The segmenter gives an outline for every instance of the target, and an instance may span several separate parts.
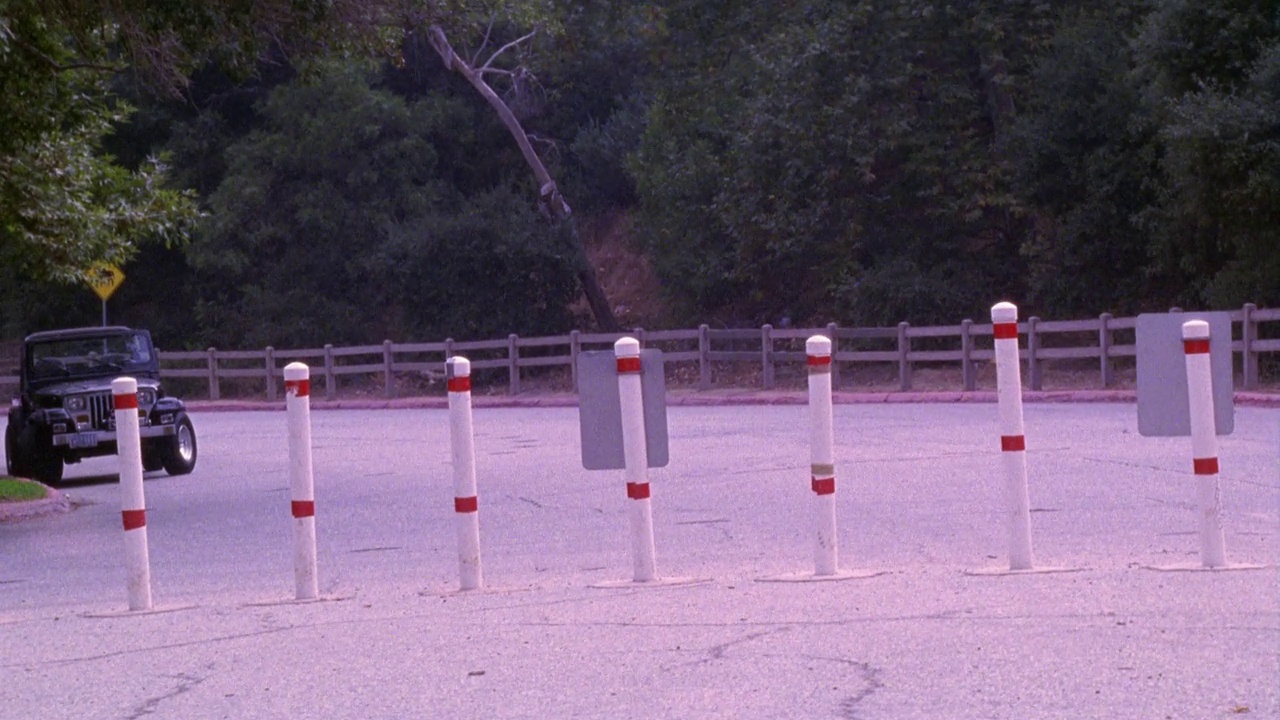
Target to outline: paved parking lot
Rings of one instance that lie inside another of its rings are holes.
[[[1132,404],[1031,404],[1026,409],[1033,533],[1038,564],[1080,569],[1072,573],[998,577],[965,574],[1007,564],[995,405],[837,405],[835,426],[842,567],[885,572],[869,579],[816,583],[760,583],[761,578],[813,570],[805,407],[671,407],[671,466],[651,471],[659,574],[702,580],[689,586],[595,590],[593,582],[629,579],[631,565],[622,472],[581,470],[576,408],[477,409],[475,417],[485,591],[458,594],[446,412],[442,410],[317,411],[313,418],[322,603],[294,604],[284,413],[196,412],[202,459],[191,477],[150,476],[146,484],[154,595],[161,613],[126,614],[118,491],[112,457],[67,468],[76,511],[0,525],[0,645],[7,682],[0,684],[0,716],[53,718],[462,717],[1206,718],[1280,715],[1280,466],[1280,409],[1241,408],[1220,450],[1228,559],[1273,566],[1255,571],[1170,573],[1147,569],[1198,559],[1189,440],[1140,438]]]

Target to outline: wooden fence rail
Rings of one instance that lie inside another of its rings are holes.
[[[423,343],[385,343],[370,346],[248,350],[160,351],[162,377],[203,381],[209,399],[221,399],[224,379],[250,379],[260,384],[268,401],[279,400],[284,365],[297,360],[310,364],[316,395],[322,385],[325,398],[336,398],[341,376],[364,376],[382,380],[382,392],[388,399],[397,395],[396,375],[413,373],[431,380],[443,379],[445,359],[454,355],[467,355],[474,371],[505,370],[509,394],[520,394],[522,370],[545,367],[567,367],[576,388],[576,357],[585,350],[607,350],[625,333],[572,333],[560,336],[523,338],[513,334],[504,339]],[[636,328],[632,333],[645,346],[662,348],[666,367],[697,364],[698,390],[713,388],[713,364],[758,366],[763,390],[776,387],[778,367],[801,368],[805,362],[804,339],[817,333],[833,339],[833,381],[838,383],[841,367],[861,363],[896,364],[899,389],[907,392],[913,388],[913,370],[917,364],[958,364],[964,391],[976,389],[978,363],[994,361],[991,324],[965,320],[956,325],[916,327],[904,322],[895,327],[840,327],[834,324],[816,328],[714,329],[704,325],[696,329],[651,331]],[[1027,364],[1027,383],[1032,390],[1042,390],[1046,363],[1063,360],[1095,359],[1098,363],[1098,386],[1105,389],[1115,383],[1114,360],[1136,356],[1134,333],[1136,318],[1115,318],[1105,313],[1092,320],[1044,321],[1034,316],[1018,324],[1026,338],[1020,355]],[[1258,330],[1262,323],[1280,322],[1280,309],[1260,309],[1250,303],[1231,313],[1234,355],[1238,357],[1239,383],[1245,390],[1258,388],[1260,355],[1280,352],[1280,339],[1261,339]],[[0,377],[0,384],[16,384],[17,377]]]

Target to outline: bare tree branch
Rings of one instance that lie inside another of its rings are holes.
[[[501,47],[491,55],[488,61],[481,66],[481,69],[489,68],[492,64],[502,53],[511,48],[516,46],[525,41],[534,37],[538,31],[534,30],[522,37],[512,41]]]
[[[490,20],[485,31],[484,37],[482,41],[476,48],[470,59],[470,64],[475,67],[480,55],[489,44],[493,27],[496,20],[496,15],[490,17]]]
[[[540,187],[548,189],[557,196],[556,185],[550,174],[532,146],[518,119],[510,108],[477,71],[458,55],[439,26],[431,26],[428,30],[429,40],[444,62],[446,67],[459,73],[473,86],[498,114],[500,119],[516,141],[526,162],[534,172]],[[555,212],[557,217],[567,217],[573,213],[564,202],[564,212]]]
[[[457,54],[439,25],[431,25],[427,32],[429,42],[441,57],[446,68],[462,75],[492,107],[517,144],[527,164],[535,176],[539,189],[539,209],[548,217],[565,224],[571,233],[578,250],[580,263],[578,275],[581,286],[597,323],[602,330],[612,332],[619,329],[613,310],[600,285],[593,266],[588,258],[577,230],[572,208],[560,192],[553,178],[533,146],[533,137],[526,133],[519,120],[508,105],[484,79],[485,72],[494,73],[498,70],[488,66],[495,58],[509,48],[532,37],[536,31],[499,49],[482,68],[477,69]]]

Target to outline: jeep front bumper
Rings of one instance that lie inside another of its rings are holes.
[[[90,448],[116,441],[117,436],[114,431],[88,431],[52,435],[51,442],[54,447],[66,447],[74,449]],[[176,425],[165,425],[143,426],[138,429],[142,438],[147,438],[171,436],[176,435]]]

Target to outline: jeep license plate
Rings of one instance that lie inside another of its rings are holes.
[[[70,436],[69,446],[72,448],[90,448],[97,446],[97,437],[95,433],[78,433]]]

